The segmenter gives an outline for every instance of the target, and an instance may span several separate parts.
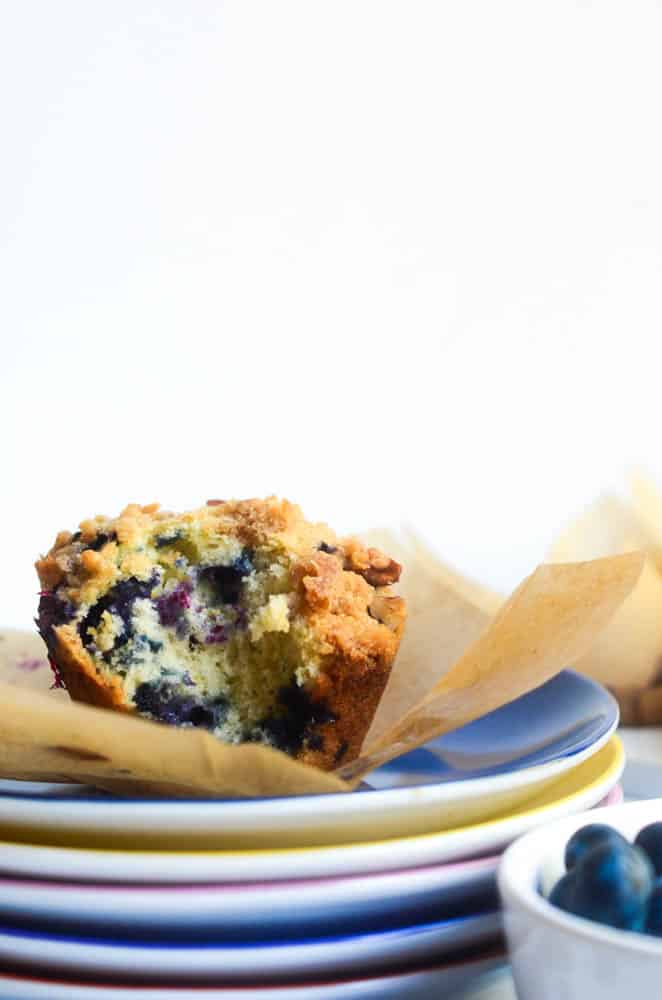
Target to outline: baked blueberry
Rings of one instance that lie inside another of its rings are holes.
[[[160,535],[155,537],[154,542],[155,548],[160,549],[174,544],[183,537],[183,533],[180,531],[174,531],[176,532],[166,535]]]
[[[157,610],[160,623],[165,626],[174,626],[181,622],[184,612],[191,606],[191,595],[193,588],[192,584],[189,580],[185,580],[163,594],[155,600]]]
[[[51,655],[54,651],[54,629],[66,623],[75,617],[75,608],[70,602],[49,591],[41,591],[36,623],[39,631]]]
[[[226,715],[228,705],[226,699],[218,698],[204,702],[168,683],[146,683],[140,685],[134,694],[134,703],[141,713],[157,721],[172,725],[197,727],[213,730],[222,722]]]
[[[108,542],[116,540],[116,537],[114,533],[110,533],[100,532],[93,541],[87,544],[87,548],[93,551],[98,551]]]
[[[228,626],[221,624],[214,624],[209,630],[205,638],[205,642],[210,645],[228,642],[229,632]]]
[[[313,700],[308,693],[294,682],[280,689],[278,693],[278,703],[274,714],[262,722],[258,728],[268,735],[269,742],[278,748],[292,755],[296,754],[304,744],[310,749],[317,750],[323,748],[323,740],[317,729],[326,724],[336,722],[335,717],[324,700]]]
[[[236,604],[240,596],[244,579],[253,571],[253,566],[247,553],[243,553],[229,565],[218,565],[205,567],[200,570],[198,576],[203,585],[209,588],[211,602],[217,605]]]
[[[317,547],[319,551],[323,552],[327,554],[333,554],[338,551],[337,547],[329,544],[323,541],[321,541]]]
[[[123,629],[118,631],[114,638],[114,647],[125,644],[133,635],[132,612],[136,601],[150,596],[156,583],[156,576],[152,576],[149,580],[141,580],[131,577],[116,584],[94,603],[79,623],[79,630],[83,644],[87,647],[96,641],[94,632],[99,628],[105,613],[115,617],[121,621]]]

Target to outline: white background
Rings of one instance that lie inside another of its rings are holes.
[[[498,587],[510,588],[540,560],[562,524],[605,488],[621,485],[630,466],[642,465],[662,481],[660,332],[662,316],[662,9],[654,2],[344,0],[182,1],[8,0],[0,5],[0,417],[3,519],[0,624],[29,624],[35,601],[34,557],[50,546],[56,531],[94,513],[116,513],[129,500],[191,507],[211,496],[284,494],[343,531],[405,519],[419,526],[448,561]]]

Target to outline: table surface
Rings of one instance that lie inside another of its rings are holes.
[[[621,727],[619,733],[623,741],[626,752],[627,762],[622,782],[625,797],[627,800],[662,797],[662,728],[637,728]],[[505,968],[490,974],[456,995],[452,1000],[512,1000],[516,1000],[515,988],[509,969]]]

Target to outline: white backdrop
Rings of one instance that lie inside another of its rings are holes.
[[[115,513],[129,500],[193,506],[210,496],[284,494],[343,531],[406,518],[421,529],[447,559],[495,586],[510,588],[539,560],[564,521],[638,463],[662,479],[660,436],[662,277],[662,8],[652,1],[531,3],[527,0],[344,0],[116,1],[26,0],[0,5],[0,291],[3,518],[0,624],[29,624],[35,601],[34,559],[60,529],[96,512]]]

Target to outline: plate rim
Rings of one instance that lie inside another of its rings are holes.
[[[196,984],[192,987],[181,984],[173,986],[162,984],[150,988],[155,991],[159,989],[164,997],[172,997],[176,1000],[182,989],[193,989],[202,997],[208,996],[212,1000],[217,996],[223,996],[223,990],[230,996],[236,992],[248,993],[263,991],[266,997],[280,990],[283,998],[287,997],[286,990],[341,986],[365,983],[369,985],[392,979],[399,979],[481,966],[490,963],[508,963],[508,954],[505,947],[493,946],[480,953],[459,959],[449,956],[450,961],[419,967],[406,968],[354,977],[350,980],[307,980],[271,985],[240,983],[220,987],[206,984]],[[140,997],[135,985],[109,981],[104,982],[61,980],[46,979],[29,975],[11,974],[0,971],[0,984],[25,983],[34,983],[38,985],[90,988],[100,990],[114,989],[124,991],[129,999],[133,996]]]
[[[290,938],[276,943],[269,941],[234,941],[226,942],[214,940],[202,941],[177,941],[164,937],[154,941],[135,939],[112,939],[102,936],[75,936],[46,929],[35,930],[29,928],[8,926],[0,920],[0,939],[3,935],[22,940],[27,939],[44,943],[63,944],[80,946],[155,952],[167,950],[183,956],[191,952],[233,952],[244,954],[253,951],[277,954],[286,952],[291,949],[310,949],[314,947],[355,944],[373,944],[380,940],[387,944],[396,940],[414,938],[437,931],[454,928],[465,928],[502,913],[498,906],[432,921],[407,924],[400,927],[378,929],[371,931],[352,932],[301,939]]]

